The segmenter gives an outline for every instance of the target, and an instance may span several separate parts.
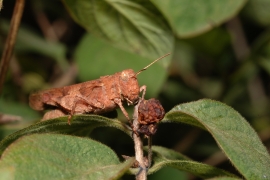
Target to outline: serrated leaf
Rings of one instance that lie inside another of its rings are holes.
[[[67,117],[62,117],[51,120],[47,120],[42,122],[37,123],[26,128],[16,132],[8,136],[0,142],[0,154],[2,154],[5,149],[12,143],[19,138],[23,136],[31,134],[44,133],[70,134],[74,134],[78,135],[85,136],[90,134],[92,130],[98,127],[113,127],[118,129],[122,131],[131,136],[131,131],[127,129],[127,127],[121,122],[119,120],[106,118],[106,117],[95,115],[75,115],[72,117],[72,121],[71,125],[68,125],[67,121]]]
[[[13,167],[15,179],[96,179],[116,179],[122,176],[134,162],[134,158],[131,158],[123,163],[120,162],[116,154],[108,147],[91,139],[65,135],[53,134],[36,134],[34,135],[24,136],[12,144],[2,155],[0,163],[0,168]]]
[[[152,3],[157,6],[160,11],[162,12],[169,22],[174,31],[178,37],[191,37],[200,34],[209,30],[221,24],[236,15],[245,4],[246,0],[233,0],[219,1],[215,0],[201,1],[179,0],[151,0]]]
[[[105,40],[111,44],[121,49],[152,59],[172,51],[174,38],[173,34],[161,16],[156,14],[149,9],[145,8],[148,6],[153,6],[150,2],[144,1],[142,4],[140,1],[122,0],[97,0],[93,1],[87,0],[63,0],[73,19],[90,32]]]
[[[100,78],[100,76],[111,75],[117,72],[122,71],[126,69],[133,69],[135,72],[140,70],[147,65],[154,61],[153,60],[158,58],[158,56],[152,59],[142,57],[138,55],[134,54],[118,49],[91,35],[87,33],[82,39],[79,45],[76,49],[75,56],[76,61],[78,65],[79,73],[79,77],[81,81],[87,81]],[[163,84],[166,78],[166,70],[169,64],[169,60],[172,58],[172,54],[153,65],[145,71],[138,76],[139,84],[143,85],[147,85],[147,93],[146,93],[149,97],[153,97],[157,95]],[[152,79],[155,78],[155,81]]]
[[[188,103],[182,104],[175,107],[167,113],[162,123],[171,122],[184,123],[196,126],[204,129],[210,132],[219,146],[242,175],[247,179],[269,179],[270,175],[270,159],[269,154],[256,133],[248,123],[240,114],[230,107],[222,103],[211,100],[206,99]]]
[[[235,175],[218,168],[205,164],[194,161],[183,155],[179,153],[169,149],[168,149],[164,147],[154,146],[152,147],[153,155],[153,166],[149,169],[148,173],[151,174],[155,172],[164,167],[172,167],[185,172],[188,172],[199,177],[204,178],[210,178],[218,176],[235,177],[237,177]],[[132,172],[135,173],[135,171]]]

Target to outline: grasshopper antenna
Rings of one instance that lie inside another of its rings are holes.
[[[153,64],[167,56],[171,54],[172,53],[168,53],[164,55],[155,60],[151,63],[136,73],[135,76],[136,76],[141,73],[141,72],[145,70]]]

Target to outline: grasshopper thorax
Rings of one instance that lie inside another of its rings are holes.
[[[140,89],[137,78],[135,72],[131,69],[126,69],[128,70],[123,70],[120,75],[119,81],[121,93],[122,98],[126,100],[128,104],[128,105],[132,105],[136,103],[138,101],[139,97],[139,93]]]

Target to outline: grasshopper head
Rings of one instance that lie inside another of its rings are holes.
[[[140,89],[137,78],[135,72],[131,69],[126,69],[128,70],[123,70],[120,75],[120,79],[119,81],[121,92],[122,97],[126,100],[129,105],[135,104],[138,101],[139,97]]]

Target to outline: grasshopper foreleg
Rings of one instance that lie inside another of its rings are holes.
[[[120,108],[124,115],[131,124],[131,121],[127,112],[124,107],[123,108],[122,101],[119,99],[115,99],[114,101]]]
[[[146,91],[146,85],[144,85],[140,87],[140,92],[142,92],[142,96],[141,99],[144,100],[144,98]]]

